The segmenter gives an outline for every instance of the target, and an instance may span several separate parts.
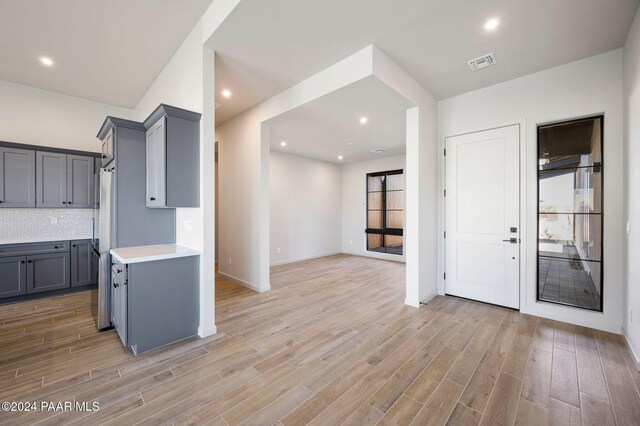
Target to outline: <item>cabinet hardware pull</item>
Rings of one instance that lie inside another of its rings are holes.
[[[0,203],[3,203],[2,199],[1,201],[0,199]]]
[[[62,201],[62,204],[66,204],[66,201]]]
[[[25,263],[25,262],[24,260],[19,263],[23,264]]]
[[[120,286],[116,283],[114,283],[114,288],[116,288]]]
[[[58,249],[59,247],[58,246],[54,246],[54,249]]]
[[[32,263],[32,260],[28,260],[27,263]]]
[[[150,201],[154,201],[157,199],[154,197],[150,197]]]
[[[77,247],[77,245],[75,244],[73,244],[72,247]]]

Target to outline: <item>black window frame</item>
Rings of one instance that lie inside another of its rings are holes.
[[[602,313],[604,309],[604,237],[605,220],[604,218],[605,200],[605,193],[604,159],[605,155],[604,144],[604,138],[605,118],[604,114],[596,114],[596,115],[556,122],[542,124],[537,126],[536,133],[537,144],[536,145],[536,189],[537,187],[536,199],[536,300],[540,302],[555,304],[589,311]],[[601,190],[600,213],[588,213],[591,215],[596,215],[601,217],[600,236],[601,240],[600,245],[600,261],[588,260],[588,262],[600,263],[600,292],[599,309],[595,309],[587,307],[562,302],[543,299],[540,296],[540,246],[539,242],[540,228],[540,175],[541,173],[539,163],[540,157],[541,129],[551,126],[578,123],[584,121],[591,121],[600,119],[600,164],[595,164],[591,168],[599,168],[601,183]]]
[[[387,218],[386,200],[387,196],[386,182],[387,182],[386,177],[390,175],[404,175],[404,170],[401,169],[387,171],[368,173],[366,175],[366,222],[365,235],[382,235],[383,241],[383,247],[385,247],[384,238],[385,235],[400,236],[404,237],[404,228],[386,228]],[[369,190],[369,177],[378,177],[380,176],[384,176],[382,193],[382,228],[369,228],[369,194],[371,193]],[[372,252],[400,256],[404,255],[404,242],[403,240],[402,253],[386,252],[388,251],[380,252],[369,249],[369,242],[367,237],[366,246],[366,250]],[[403,184],[403,196],[405,189]],[[403,203],[403,212],[405,207]]]

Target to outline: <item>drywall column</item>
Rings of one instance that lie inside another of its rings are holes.
[[[269,177],[270,155],[271,125],[261,124],[260,159],[260,189],[259,248],[259,292],[270,291],[270,190]]]
[[[405,235],[407,271],[406,280],[406,304],[419,307],[419,303],[427,301],[437,294],[437,247],[438,193],[437,103],[434,97],[378,48],[373,46],[373,75],[379,79],[408,100],[417,107],[407,110],[406,171],[406,218]]]
[[[200,209],[202,228],[202,251],[200,261],[200,321],[198,333],[202,338],[216,333],[215,316],[215,286],[214,267],[215,251],[214,247],[215,235],[215,183],[214,179],[215,157],[215,108],[214,104],[215,94],[215,56],[214,51],[203,45],[203,106],[201,148],[201,176],[200,195],[201,205]]]
[[[420,239],[419,190],[420,186],[419,177],[419,108],[415,107],[407,110],[406,115],[406,158],[405,181],[405,197],[406,201],[405,212],[405,225],[404,240],[406,260],[406,285],[405,304],[418,308],[421,300],[420,287]]]

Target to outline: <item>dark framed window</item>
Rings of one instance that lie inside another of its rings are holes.
[[[368,251],[401,255],[403,254],[404,203],[404,181],[403,170],[390,171],[367,174],[367,226],[366,231]]]
[[[592,117],[542,126],[538,126],[538,247],[537,251],[538,283],[538,300],[566,305],[596,311],[603,311],[603,144],[604,117],[600,115]]]

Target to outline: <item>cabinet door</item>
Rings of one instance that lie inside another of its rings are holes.
[[[26,285],[27,281],[26,274],[26,257],[22,256],[12,257],[0,258],[0,298],[22,295],[26,294]]]
[[[127,340],[127,287],[122,279],[114,274],[112,277],[112,292],[113,296],[112,301],[112,320],[113,326],[116,330],[122,342],[125,346],[128,345]]]
[[[36,207],[62,208],[67,206],[67,154],[44,152],[38,151],[36,154]]]
[[[162,117],[146,131],[146,163],[147,202],[147,207],[164,207],[166,204],[166,145],[165,147],[166,139],[166,118]]]
[[[68,207],[79,208],[93,208],[95,202],[94,171],[94,158],[85,156],[67,155],[67,177],[66,181],[67,189],[67,195],[66,199]]]
[[[55,253],[27,256],[27,293],[31,293],[68,288],[70,285],[69,270],[70,253],[66,252],[64,253]]]
[[[71,258],[70,262],[71,274],[71,287],[76,287],[94,284],[97,284],[97,271],[95,265],[95,257],[93,254],[92,245],[90,240],[71,241]]]
[[[112,128],[106,136],[103,141],[102,148],[102,159],[101,163],[103,167],[107,166],[114,158],[114,132]]]
[[[0,208],[29,207],[35,207],[35,151],[7,148],[0,147]]]

